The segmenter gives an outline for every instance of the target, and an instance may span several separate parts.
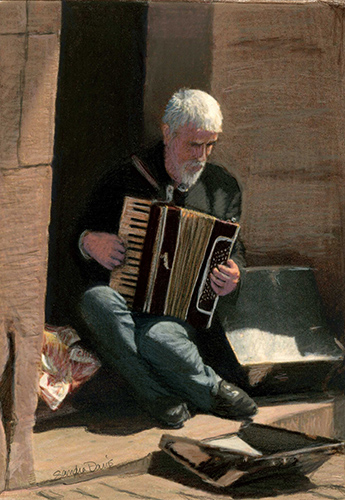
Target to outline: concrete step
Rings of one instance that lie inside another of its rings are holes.
[[[288,484],[278,480],[270,484],[255,484],[245,490],[218,490],[184,473],[184,471],[170,469],[170,474],[168,478],[152,474],[113,476],[104,477],[73,485],[59,485],[43,487],[36,487],[29,490],[22,490],[1,493],[1,500],[85,500],[89,499],[110,500],[223,500],[240,499],[281,500],[328,500],[343,500],[345,496],[344,475],[345,455],[335,455],[312,475],[311,481],[306,480],[303,482],[292,479]]]
[[[248,491],[220,490],[208,485],[159,450],[158,445],[162,434],[168,430],[153,427],[151,421],[142,415],[133,415],[117,419],[104,415],[97,419],[95,413],[82,414],[67,406],[52,418],[52,414],[48,412],[34,434],[34,448],[36,475],[36,482],[31,489],[2,492],[1,497],[7,500],[33,500],[38,498],[74,500],[85,498],[96,498],[102,500],[132,500],[136,498],[148,500],[175,500],[188,499],[211,500],[225,500],[231,498],[266,498],[274,496],[279,500],[309,500],[312,494],[324,498],[340,499],[345,497],[345,455],[335,455],[312,475],[312,479],[292,480],[287,483],[276,478],[272,484],[266,483],[249,487]],[[345,397],[312,397],[272,404],[270,400],[259,400],[259,411],[253,421],[273,425],[310,434],[331,437],[345,437]],[[181,430],[167,431],[171,434],[199,439],[237,431],[241,423],[217,418],[209,415],[197,415],[185,424]]]
[[[184,428],[177,430],[167,430],[152,426],[152,422],[143,415],[134,415],[115,420],[103,414],[98,420],[93,413],[80,416],[74,412],[60,419],[58,424],[51,423],[52,429],[34,433],[34,453],[37,484],[58,484],[65,483],[72,484],[98,477],[129,473],[142,473],[148,470],[151,454],[159,450],[158,444],[163,433],[201,439],[237,431],[240,426],[239,422],[222,419],[209,415],[198,415],[186,422]],[[269,424],[314,435],[330,437],[345,437],[345,396],[337,396],[332,398],[306,399],[302,401],[292,401],[274,405],[264,400],[260,402],[259,411],[254,420],[255,422]]]

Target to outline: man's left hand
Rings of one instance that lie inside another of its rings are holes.
[[[220,265],[214,269],[210,275],[211,283],[212,288],[218,296],[224,296],[230,293],[235,290],[239,281],[240,277],[240,272],[239,268],[235,262],[230,258],[225,265]]]

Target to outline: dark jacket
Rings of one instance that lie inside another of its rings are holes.
[[[127,162],[108,172],[96,187],[84,214],[79,222],[76,233],[77,237],[85,230],[98,231],[117,233],[125,195],[129,196],[164,201],[166,197],[166,189],[172,182],[164,167],[164,143],[160,143],[139,156],[159,185],[159,189],[154,188],[134,166],[132,161]],[[206,167],[195,185],[191,187],[187,193],[174,192],[174,201],[177,206],[184,207],[208,214],[223,220],[239,221],[241,213],[241,193],[237,181],[222,167],[207,163]],[[109,272],[94,261],[86,261],[78,251],[76,238],[73,243],[74,247],[73,251],[78,253],[77,258],[82,269],[82,273],[86,279],[85,287],[103,283],[109,284]],[[241,268],[245,265],[243,246],[239,241],[235,247],[232,257]]]

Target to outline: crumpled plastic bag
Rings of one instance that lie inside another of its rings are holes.
[[[69,326],[57,327],[46,325],[44,332],[44,339],[41,357],[42,365],[42,371],[39,384],[40,396],[52,410],[57,410],[61,405],[67,395],[75,390],[87,381],[97,372],[101,365],[97,357],[79,345],[80,338],[75,330]]]

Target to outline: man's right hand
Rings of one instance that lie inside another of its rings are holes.
[[[108,270],[112,270],[113,268],[122,264],[125,256],[125,248],[123,242],[117,235],[103,232],[87,232],[83,238],[82,243],[84,251],[92,258]]]

